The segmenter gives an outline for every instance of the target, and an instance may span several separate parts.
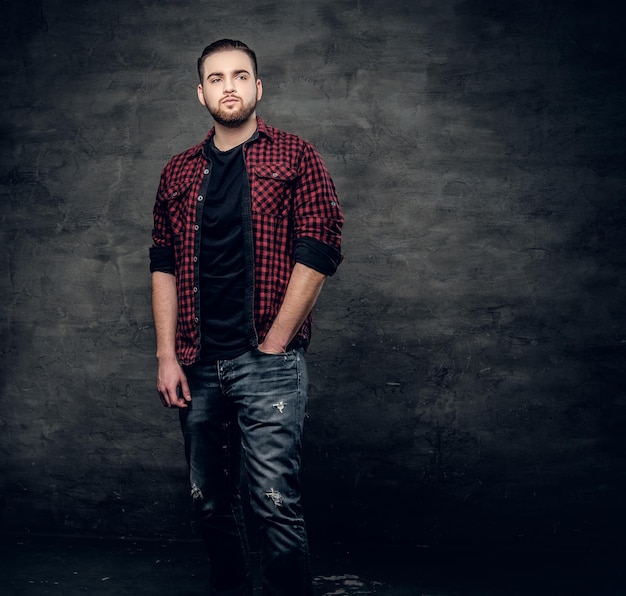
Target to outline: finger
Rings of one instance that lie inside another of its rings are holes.
[[[163,405],[167,408],[171,408],[172,406],[171,400],[168,393],[166,392],[165,392],[160,394]]]
[[[168,408],[179,407],[178,402],[180,398],[176,395],[176,391],[171,391],[167,389],[158,390],[159,395],[164,406]]]
[[[157,389],[157,392],[160,399],[163,405],[163,406],[168,407],[168,402],[165,395],[161,390]]]
[[[181,381],[180,388],[181,389],[180,393],[182,397],[185,402],[190,402],[191,400],[191,394],[189,386],[186,379],[182,379]]]
[[[182,396],[182,389],[180,385],[174,390],[169,392],[169,397],[170,407],[179,408],[187,408],[187,402]]]
[[[180,398],[176,398],[176,400],[171,402],[170,408],[183,409],[188,407],[188,403],[184,401],[184,400]]]
[[[278,355],[283,354],[286,352],[283,350],[276,350],[278,349],[270,350],[259,347],[258,350],[259,351],[264,354],[273,355]]]

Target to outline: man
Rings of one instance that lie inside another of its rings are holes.
[[[206,47],[198,61],[198,98],[216,122],[202,143],[173,158],[163,170],[154,209],[153,245],[150,251],[158,369],[157,388],[164,406],[178,408],[190,473],[191,493],[211,565],[211,595],[252,595],[247,543],[239,491],[241,456],[245,465],[252,509],[261,526],[264,542],[262,557],[263,594],[267,596],[298,596],[312,593],[306,530],[301,507],[300,480],[302,432],[307,396],[307,373],[304,352],[310,340],[311,312],[326,277],[334,273],[341,260],[340,244],[343,219],[333,183],[320,156],[307,141],[271,127],[256,116],[256,106],[263,92],[254,52],[240,41],[220,40]]]

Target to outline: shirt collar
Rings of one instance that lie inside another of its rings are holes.
[[[256,140],[260,135],[266,136],[270,142],[273,142],[273,135],[272,128],[267,125],[260,117],[257,117],[257,129],[251,138],[252,141]],[[192,149],[193,157],[202,154],[206,157],[207,155],[205,148],[210,140],[215,135],[215,128],[212,127],[203,141]]]

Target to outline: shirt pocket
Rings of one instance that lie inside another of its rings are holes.
[[[288,165],[283,163],[266,163],[254,167],[252,173],[252,207],[254,211],[280,218],[288,217],[292,202],[291,198],[296,175],[296,171]]]
[[[193,181],[182,181],[171,185],[165,190],[163,195],[167,203],[171,228],[174,234],[178,237],[184,233],[187,221],[187,211],[189,203],[188,198]]]

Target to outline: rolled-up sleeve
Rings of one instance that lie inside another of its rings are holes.
[[[294,260],[323,274],[331,277],[336,271],[341,261],[341,253],[337,249],[312,238],[307,237],[303,238],[299,238],[294,241]]]
[[[175,261],[174,250],[172,247],[162,246],[154,246],[149,249],[150,263],[150,272],[153,273],[157,271],[167,273],[175,274]]]
[[[175,255],[173,245],[173,235],[171,229],[167,204],[163,197],[166,184],[166,174],[167,168],[165,168],[162,174],[155,202],[153,213],[153,223],[152,236],[153,246],[149,249],[150,263],[150,269],[151,273],[158,271],[175,274]]]
[[[311,145],[307,144],[300,166],[295,191],[294,247],[304,245],[297,240],[307,238],[312,239],[332,249],[330,252],[322,249],[321,260],[329,259],[335,263],[334,270],[340,264],[343,258],[341,251],[341,231],[344,221],[335,186],[324,162],[320,155]],[[314,243],[308,243],[307,252],[316,250]]]

